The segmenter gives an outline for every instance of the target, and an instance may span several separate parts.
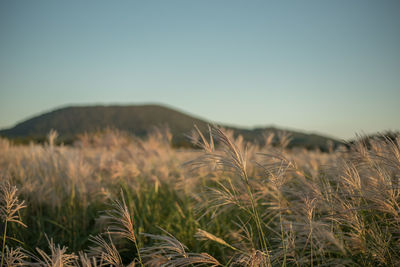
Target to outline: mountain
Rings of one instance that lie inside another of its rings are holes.
[[[168,127],[173,135],[173,144],[180,145],[187,143],[186,134],[190,133],[194,125],[197,125],[202,132],[207,131],[209,122],[183,113],[173,109],[158,105],[100,106],[76,106],[61,108],[32,118],[22,122],[11,128],[0,131],[0,136],[4,136],[9,138],[23,140],[43,140],[47,134],[52,129],[56,130],[60,135],[61,140],[68,143],[74,140],[78,134],[86,132],[92,132],[108,128],[114,128],[131,133],[142,138],[155,127]],[[291,146],[303,146],[309,148],[318,148],[326,150],[328,141],[332,142],[335,146],[341,143],[336,140],[322,136],[291,131],[287,131],[292,137]],[[266,128],[246,129],[224,126],[229,129],[233,130],[235,135],[241,134],[246,141],[253,141],[262,142],[264,132],[272,132],[276,133],[281,130],[272,127]]]

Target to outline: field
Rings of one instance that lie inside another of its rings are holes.
[[[15,145],[5,139],[0,139],[1,219],[1,265],[10,266],[282,266],[400,266],[400,137],[390,138],[379,137],[372,140],[355,142],[349,147],[340,147],[327,153],[296,148],[286,149],[291,138],[284,134],[279,135],[279,144],[272,145],[273,136],[266,135],[264,145],[245,143],[241,137],[234,138],[232,133],[218,128],[211,128],[209,133],[194,131],[191,139],[201,149],[179,149],[170,147],[171,135],[166,131],[157,130],[143,141],[116,130],[82,136],[73,146],[58,145],[56,132],[49,133],[47,144]]]

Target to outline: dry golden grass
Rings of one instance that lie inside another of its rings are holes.
[[[271,146],[272,136],[265,135],[265,145],[261,146],[244,142],[241,137],[236,138],[228,131],[212,126],[207,136],[196,128],[191,138],[202,150],[174,149],[170,146],[171,135],[167,132],[157,131],[146,140],[141,140],[120,132],[108,130],[102,133],[82,136],[74,146],[55,146],[57,133],[50,132],[47,145],[18,146],[0,138],[0,177],[2,181],[2,194],[1,207],[3,246],[2,260],[8,266],[36,265],[41,266],[270,266],[315,266],[319,265],[350,266],[400,266],[400,137],[393,139],[377,138],[366,144],[359,140],[348,149],[343,147],[329,153],[286,148],[290,138],[282,133],[280,147]],[[66,244],[77,251],[72,251],[55,243]],[[49,248],[35,247],[49,242]],[[43,239],[47,232],[51,241]],[[12,228],[4,229],[7,224]]]

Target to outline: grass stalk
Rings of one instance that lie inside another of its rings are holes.
[[[138,255],[138,259],[141,267],[142,265],[142,267],[144,266],[142,260],[139,247],[137,243],[136,237],[134,240],[134,244]]]
[[[281,233],[282,247],[284,251],[283,250],[284,256],[284,257],[283,261],[282,266],[286,266],[287,246],[284,239],[283,221],[282,219],[281,202],[279,199],[279,213],[280,227]]]
[[[8,220],[6,217],[5,223],[3,237],[2,248],[1,261],[0,266],[3,266],[4,256],[5,246],[6,242],[6,238],[7,228]]]
[[[312,223],[310,223],[310,263],[311,267],[313,267],[313,230]]]
[[[271,261],[270,256],[268,249],[268,247],[263,229],[262,228],[261,219],[258,212],[253,194],[250,186],[248,180],[247,174],[245,173],[244,172],[246,186],[251,202],[253,217],[255,221],[258,231],[261,242],[262,249],[266,252],[269,264],[270,265],[271,265]]]

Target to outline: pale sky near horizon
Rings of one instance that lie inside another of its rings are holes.
[[[43,1],[3,0],[0,4],[0,128],[10,127],[23,120],[61,106],[71,105],[161,103],[212,121],[247,127],[275,125],[280,127],[324,134],[339,138],[351,138],[357,133],[371,133],[387,130],[400,130],[400,1],[339,0],[335,1],[217,1],[213,0],[193,1]]]

